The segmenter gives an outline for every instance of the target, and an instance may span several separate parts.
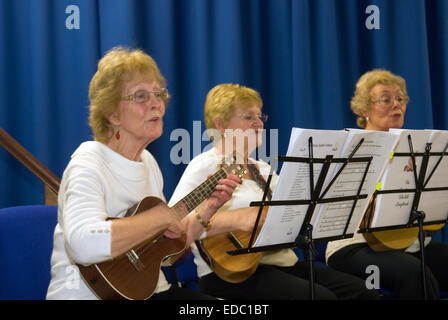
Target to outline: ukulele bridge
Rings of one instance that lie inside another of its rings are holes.
[[[127,258],[137,271],[139,272],[143,270],[144,266],[136,252],[134,250],[130,250],[130,251],[126,253]]]

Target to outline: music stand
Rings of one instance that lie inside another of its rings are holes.
[[[313,141],[311,136],[308,141],[308,149],[309,157],[300,157],[278,156],[278,160],[284,162],[297,162],[308,163],[310,172],[309,177],[309,182],[311,193],[311,199],[307,200],[300,199],[296,200],[283,200],[265,201],[267,196],[273,173],[273,166],[271,166],[271,171],[268,177],[261,201],[250,202],[250,206],[259,206],[258,215],[247,247],[243,248],[235,244],[236,250],[226,252],[231,255],[244,254],[296,247],[304,250],[305,256],[308,263],[310,290],[310,297],[313,301],[315,296],[314,283],[314,276],[313,263],[315,254],[313,234],[313,226],[311,223],[317,205],[319,204],[346,201],[354,201],[344,227],[343,234],[336,236],[319,238],[318,241],[326,241],[349,238],[353,236],[353,233],[347,235],[347,231],[358,200],[367,198],[367,194],[361,194],[362,186],[364,182],[373,157],[363,157],[355,158],[354,155],[364,141],[363,137],[351,153],[347,158],[336,158],[332,155],[328,155],[324,158],[313,158]],[[294,242],[290,242],[271,245],[253,247],[254,241],[262,212],[264,206],[287,206],[290,205],[308,205],[304,220],[300,227],[300,231]],[[362,179],[355,195],[323,199],[330,188],[340,175],[349,162],[366,162],[366,167],[363,173]],[[341,166],[324,191],[323,189],[324,185],[330,165],[336,163],[341,163]],[[317,182],[314,188],[314,163],[322,163],[323,165],[320,171]]]
[[[424,300],[427,300],[425,265],[424,242],[424,238],[423,225],[430,225],[446,223],[448,219],[442,220],[424,222],[426,216],[425,212],[418,210],[422,192],[441,191],[448,190],[448,187],[425,188],[445,155],[447,157],[448,142],[445,146],[443,152],[430,152],[432,143],[426,143],[425,152],[421,153],[414,152],[411,135],[408,135],[409,153],[395,153],[393,157],[410,157],[412,161],[415,185],[415,189],[402,189],[380,190],[376,190],[373,195],[373,199],[366,211],[366,215],[368,211],[368,217],[365,221],[365,226],[357,232],[364,233],[380,231],[407,228],[418,227],[418,237],[420,249],[421,265],[421,276]],[[414,193],[414,197],[408,222],[403,225],[395,225],[391,226],[370,228],[373,216],[373,211],[376,198],[380,194],[392,194],[395,193]],[[425,180],[429,160],[431,156],[440,156],[431,172]],[[415,157],[423,157],[419,173],[417,176],[417,169]]]

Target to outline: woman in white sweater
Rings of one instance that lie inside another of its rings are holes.
[[[235,84],[221,84],[211,89],[207,96],[204,109],[206,130],[214,137],[214,147],[196,157],[189,163],[170,200],[172,205],[200,184],[203,179],[218,168],[224,156],[235,151],[240,155],[239,161],[247,166],[247,174],[243,178],[243,182],[234,192],[230,201],[223,205],[211,221],[208,231],[202,237],[210,237],[224,232],[239,231],[251,231],[258,211],[258,207],[249,207],[250,202],[262,200],[265,180],[271,169],[267,163],[253,159],[249,156],[262,142],[262,131],[268,116],[261,114],[262,100],[255,90]],[[272,251],[264,254],[255,273],[246,280],[238,283],[232,283],[220,277],[212,270],[199,244],[199,248],[193,243],[193,251],[200,280],[199,284],[202,292],[221,298],[234,299],[281,299],[285,300],[309,298],[309,288],[307,264],[298,260],[294,252],[290,249]],[[374,290],[367,290],[362,280],[354,276],[315,265],[315,299],[378,299],[378,293]],[[271,191],[275,188],[278,176],[274,173],[271,183]]]
[[[161,232],[168,238],[177,238],[186,233],[187,241],[191,241],[203,231],[199,218],[208,220],[224,202],[228,200],[240,180],[233,174],[221,180],[196,217],[185,217],[187,210],[171,209],[164,205],[159,205],[129,217],[124,217],[128,209],[147,196],[153,196],[164,200],[162,175],[155,159],[145,147],[161,136],[166,104],[169,99],[165,81],[153,59],[140,50],[130,50],[123,48],[113,48],[99,62],[97,71],[91,81],[89,90],[90,108],[89,120],[95,140],[82,143],[74,153],[63,175],[58,196],[58,221],[54,234],[54,247],[51,259],[51,279],[46,299],[96,299],[97,295],[81,277],[78,265],[86,266],[119,257],[140,243]],[[159,276],[153,299],[195,299],[210,298],[205,295],[170,286],[159,269]]]

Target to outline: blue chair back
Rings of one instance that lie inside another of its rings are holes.
[[[168,282],[174,285],[180,286],[195,291],[200,291],[199,286],[199,278],[197,274],[197,270],[196,265],[194,262],[194,255],[189,249],[183,256],[170,267],[162,267],[162,271],[163,271]]]
[[[194,262],[194,255],[190,250],[183,258],[179,263],[174,264],[175,269],[177,274],[178,281],[180,282],[182,287],[190,289],[194,291],[200,291],[199,286],[199,278],[197,274],[197,268]]]
[[[316,250],[316,255],[314,261],[317,264],[323,266],[327,266],[325,256],[326,248],[328,243],[329,242],[326,241],[322,242],[314,242],[314,246]],[[300,261],[305,261],[305,258],[303,250],[299,248],[294,248],[293,250],[298,257]]]
[[[445,224],[445,226],[433,235],[432,238],[434,240],[446,243],[448,243],[448,224]]]
[[[322,242],[316,242],[314,243],[317,254],[316,259],[316,261],[321,263],[322,264],[326,264],[325,254],[328,242],[326,241]]]
[[[37,205],[27,205],[0,209],[0,300],[34,300],[45,299],[46,294],[50,279],[50,259],[53,247],[53,234],[55,226],[57,222],[57,206]]]

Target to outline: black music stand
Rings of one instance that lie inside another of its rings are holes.
[[[421,260],[421,276],[424,300],[428,300],[427,299],[424,245],[424,238],[423,225],[429,225],[446,223],[448,219],[436,221],[424,221],[426,217],[425,212],[418,210],[421,196],[423,192],[439,191],[448,190],[448,187],[425,188],[445,155],[447,157],[448,142],[445,146],[443,152],[430,152],[432,143],[426,143],[425,153],[417,153],[413,151],[412,137],[408,134],[409,153],[395,153],[393,157],[410,157],[412,161],[416,189],[405,189],[377,190],[374,192],[373,199],[366,210],[367,218],[363,227],[357,232],[362,233],[407,228],[418,227],[419,231],[418,236]],[[414,197],[408,222],[403,225],[397,225],[382,227],[370,228],[371,223],[373,216],[374,205],[376,198],[379,194],[392,194],[394,193],[414,193]],[[425,181],[425,178],[430,156],[438,156],[440,157]],[[423,157],[420,170],[417,176],[416,156]]]
[[[324,158],[314,158],[312,137],[308,139],[309,157],[298,157],[278,156],[278,161],[289,162],[297,162],[308,163],[310,172],[309,177],[309,182],[311,193],[311,199],[307,200],[283,200],[265,201],[267,196],[273,173],[273,165],[271,169],[262,198],[261,202],[251,202],[249,206],[259,206],[258,215],[247,247],[243,248],[235,243],[236,250],[226,252],[231,255],[244,254],[296,247],[303,249],[309,269],[310,295],[310,299],[314,300],[315,296],[314,283],[314,269],[313,265],[315,254],[313,242],[317,241],[312,238],[313,226],[311,223],[317,204],[329,203],[345,201],[353,201],[342,235],[337,236],[316,239],[319,241],[327,241],[353,237],[353,233],[347,235],[347,231],[358,200],[367,198],[367,194],[361,194],[362,186],[364,182],[373,157],[363,157],[355,158],[354,155],[365,139],[361,139],[348,158],[334,158],[333,155],[328,155]],[[284,206],[287,205],[308,205],[307,211],[303,223],[299,227],[300,231],[294,242],[263,246],[252,247],[254,242],[262,211],[264,206]],[[366,162],[367,164],[357,191],[356,195],[323,199],[324,197],[349,162]],[[324,191],[322,192],[328,171],[332,163],[341,163],[341,166]],[[314,163],[323,163],[315,188],[314,185]]]

